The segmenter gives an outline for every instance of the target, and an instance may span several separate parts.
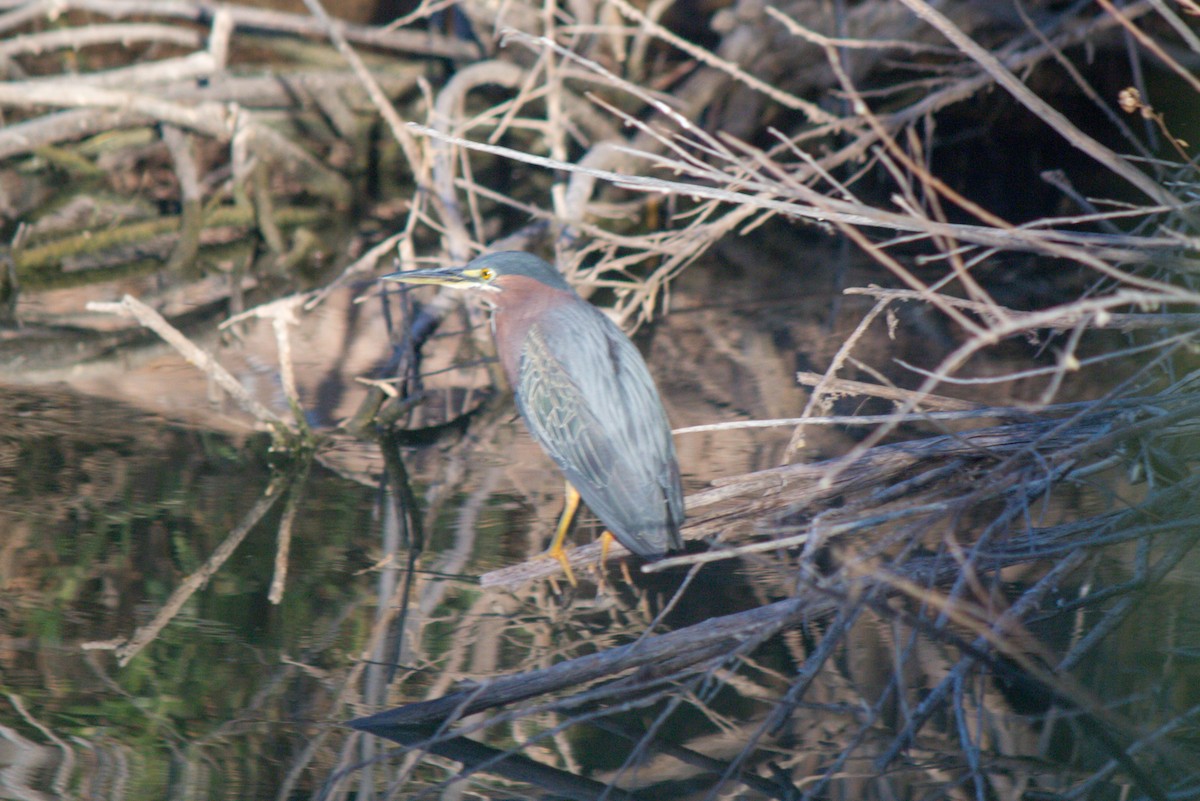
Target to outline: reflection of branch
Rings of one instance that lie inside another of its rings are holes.
[[[68,789],[76,761],[76,755],[71,745],[60,737],[49,727],[30,712],[19,695],[6,691],[4,695],[24,721],[30,726],[34,728],[61,751],[62,757],[59,761],[51,786],[58,798],[71,797]],[[18,754],[23,750],[35,754],[37,746],[21,742],[15,732],[10,731],[5,727],[4,738]],[[34,798],[42,798],[41,793],[27,788],[28,796],[21,792],[20,780],[13,784],[11,771],[6,768],[5,788],[21,797]]]
[[[171,595],[151,622],[138,628],[129,640],[115,648],[119,665],[123,667],[158,636],[195,592],[202,588],[235,551],[250,531],[275,503],[283,488],[272,482],[259,500],[247,513],[200,569],[189,575]],[[112,648],[111,644],[84,644],[85,648]]]
[[[427,572],[460,571],[474,549],[477,522],[474,513],[494,489],[485,477],[484,487],[476,491],[477,503],[468,502],[461,510],[456,528],[455,546],[424,570],[396,582],[390,598],[376,600],[377,613],[368,638],[353,669],[346,676],[332,708],[344,710],[352,695],[359,695],[360,702],[378,708],[389,686],[386,677],[397,668],[406,669],[408,664],[431,664],[433,658],[424,650],[429,646],[422,636],[422,626],[443,602],[449,589],[445,581],[426,581]],[[493,403],[472,426],[468,435],[449,447],[445,453],[450,469],[438,486],[429,488],[425,496],[426,507],[420,516],[427,520],[438,520],[444,506],[455,502],[466,475],[468,459],[460,454],[470,451],[499,429],[498,423],[509,411],[502,405]],[[478,645],[481,637],[456,637],[447,651],[440,654],[435,677],[427,691],[432,694],[444,693],[453,683],[462,663]],[[295,761],[289,772],[289,784],[295,782],[306,765],[318,753],[317,743],[333,730],[327,729],[318,734]],[[464,614],[465,619],[486,619],[496,611],[497,598],[482,593]],[[403,638],[403,664],[382,664],[396,658],[384,648],[396,627],[399,614],[406,615],[404,628],[398,632]],[[371,759],[373,744],[369,740],[361,746],[355,738],[343,752],[341,764]],[[405,489],[407,512],[417,524],[418,518],[411,492]],[[377,681],[378,696],[370,695],[372,681]],[[499,467],[490,472],[493,481],[499,474]],[[381,447],[397,450],[394,441]],[[416,566],[410,557],[408,568],[411,572]],[[478,669],[494,669],[494,665],[485,665]],[[415,759],[408,767],[416,768]]]
[[[427,743],[428,731],[412,728],[392,727],[378,734],[406,746],[416,746],[428,752],[462,764],[465,772],[472,772],[484,768],[490,773],[540,788],[553,797],[576,799],[606,799],[610,801],[637,801],[637,796],[612,786],[536,761],[520,754],[502,751],[465,737],[460,737]]]
[[[306,459],[302,470],[291,478],[287,502],[278,527],[276,552],[274,564],[274,571],[268,596],[270,602],[277,605],[282,602],[288,571],[288,564],[294,524],[311,463],[311,459]]]

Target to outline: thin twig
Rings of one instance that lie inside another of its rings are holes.
[[[254,399],[238,381],[208,353],[194,344],[157,312],[130,295],[126,295],[120,302],[89,302],[86,308],[90,311],[134,318],[144,327],[152,331],[170,345],[188,361],[207,375],[244,409],[260,422],[273,428],[286,428],[285,421]]]

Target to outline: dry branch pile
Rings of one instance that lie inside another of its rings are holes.
[[[438,757],[404,761],[387,779],[403,796],[465,780],[487,795],[520,781],[575,797],[744,797],[1090,797],[1103,786],[1157,799],[1188,792],[1197,753],[1174,732],[1195,726],[1195,709],[1178,709],[1147,690],[1174,680],[1166,665],[1129,679],[1086,669],[1090,661],[1115,659],[1148,593],[1169,585],[1196,538],[1196,236],[1196,167],[1164,108],[1196,103],[1200,44],[1191,0],[1087,3],[733,2],[714,11],[667,2],[455,4],[478,41],[205,3],[3,2],[4,60],[0,175],[11,188],[0,208],[14,222],[52,195],[61,210],[14,229],[5,294],[165,267],[168,275],[233,260],[226,292],[238,310],[246,277],[264,286],[313,252],[312,228],[341,208],[368,209],[377,231],[357,230],[364,248],[387,225],[405,265],[423,258],[460,262],[500,240],[552,250],[571,280],[610,296],[616,317],[632,328],[670,310],[670,282],[725,240],[784,222],[842,236],[878,264],[876,285],[848,290],[871,304],[816,377],[788,451],[792,463],[838,398],[873,396],[893,405],[887,415],[838,422],[870,427],[846,454],[732,478],[689,498],[689,538],[709,538],[714,550],[667,562],[687,577],[656,615],[642,598],[572,618],[565,641],[550,618],[513,622],[491,610],[517,600],[489,592],[471,599],[474,620],[443,653],[417,638],[404,654],[426,683],[400,682],[406,701],[423,692],[431,699],[356,722]],[[897,335],[914,303],[948,332],[954,347],[931,368],[863,363],[859,353],[868,336]],[[553,666],[448,692],[451,680],[499,640]],[[1072,171],[1009,151],[974,173],[954,143],[997,147],[999,126],[1033,130]],[[149,184],[121,203],[54,187],[54,178],[127,174],[136,163]],[[628,743],[617,762],[580,779],[571,740],[597,730]],[[693,585],[719,576],[745,590],[738,608],[686,610]],[[412,195],[400,206],[361,198],[370,163],[403,176]],[[1054,199],[1039,206],[989,202],[1006,169],[1033,177],[1015,194]],[[133,44],[128,60],[68,74],[66,48],[101,48],[100,63]],[[995,352],[1017,341],[1040,353],[1019,369],[989,372]],[[385,703],[387,683],[356,667],[345,686],[366,674],[368,709]],[[446,588],[421,578],[413,608],[434,609]],[[545,561],[490,578],[501,585],[554,571]],[[1045,765],[1023,762],[1051,751],[1038,737],[1074,735]],[[370,271],[381,254],[373,251],[324,286]],[[382,614],[367,655],[380,656],[392,618]],[[425,2],[405,23],[421,23],[451,7]],[[314,67],[326,36],[341,56],[334,66]],[[254,247],[235,258],[214,248],[249,239]],[[368,134],[377,114],[387,125],[386,145]],[[349,793],[350,778],[336,776],[329,792]]]
[[[355,725],[466,766],[445,772],[447,783],[477,775],[479,788],[519,781],[586,798],[638,787],[648,797],[775,797],[780,798],[957,796],[1018,798],[1031,791],[1081,798],[1122,787],[1155,799],[1186,786],[1195,754],[1163,736],[1191,725],[1195,708],[1103,701],[1176,681],[1167,667],[1127,680],[1086,669],[1109,662],[1151,588],[1168,584],[1195,542],[1195,375],[1195,227],[1194,169],[1167,125],[1152,131],[1160,151],[1129,123],[1163,123],[1142,89],[1102,95],[1079,70],[1078,46],[1119,49],[1125,38],[1173,43],[1152,49],[1194,101],[1196,49],[1184,20],[1159,3],[1057,15],[1048,5],[981,20],[982,4],[951,4],[954,20],[922,2],[856,4],[842,19],[825,19],[818,3],[766,8],[747,2],[721,13],[719,46],[701,51],[624,2],[607,4],[628,26],[630,53],[666,42],[696,62],[663,97],[631,56],[617,69],[611,41],[585,39],[570,23],[508,33],[506,41],[538,55],[533,73],[504,73],[503,84],[524,93],[460,124],[439,117],[421,131],[436,143],[559,169],[571,175],[551,211],[519,206],[578,235],[558,242],[559,258],[583,279],[617,291],[617,310],[627,322],[647,319],[664,284],[722,238],[784,215],[836,229],[889,270],[894,288],[855,289],[875,302],[820,376],[793,443],[798,453],[816,418],[843,395],[880,395],[897,407],[871,428],[850,453],[825,463],[789,466],[726,480],[689,498],[689,536],[723,540],[728,547],[659,564],[696,568],[657,617],[633,607],[598,615],[614,647],[449,693],[435,681],[429,699],[360,720]],[[1091,174],[1044,173],[1062,212],[1011,223],[972,199],[963,186],[936,170],[940,113],[982,92],[999,93],[1089,162]],[[842,382],[841,374],[863,374],[856,352],[873,329],[903,325],[899,308],[913,302],[928,305],[956,331],[957,345],[934,369],[908,370],[907,390]],[[737,556],[761,603],[676,628],[697,597],[688,584],[723,580],[703,564]],[[1049,61],[1101,110],[1129,157],[1064,115],[1029,85]],[[577,777],[567,740],[596,727],[629,742],[598,788]],[[1010,305],[997,301],[991,263],[1010,254],[1032,254],[1050,275],[1049,301],[1028,290]],[[439,179],[445,211],[463,197],[476,245],[491,235],[478,208],[504,200],[459,158],[461,177]],[[596,182],[608,182],[600,197],[653,210],[665,195],[673,223],[646,233],[597,220]],[[601,103],[636,133],[614,141],[591,141],[558,121],[575,118],[576,91]],[[1012,340],[1031,342],[1055,356],[1010,372],[987,374],[988,354]],[[498,143],[488,117],[514,125],[541,110],[535,99],[550,106],[529,125],[550,138],[538,153]],[[555,571],[536,561],[485,577],[485,584],[517,584]],[[534,769],[515,755],[551,748],[559,768]],[[472,661],[465,646],[428,662],[454,672]],[[1097,197],[1097,171],[1124,185],[1112,200]],[[1056,752],[1061,766],[1023,767],[1012,760]],[[696,717],[682,749],[662,731]],[[835,112],[806,101],[825,88],[841,101]],[[461,232],[450,223],[448,252],[462,258]],[[1067,626],[1074,636],[1043,641],[1040,633]],[[410,761],[396,782],[420,787]],[[561,642],[547,621],[542,648]],[[463,642],[489,638],[483,622]],[[1068,385],[1075,403],[1052,405]],[[979,401],[1019,398],[1017,408]]]

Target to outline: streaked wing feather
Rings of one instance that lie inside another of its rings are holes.
[[[678,544],[678,527],[683,518],[682,496],[670,429],[655,386],[638,351],[610,320],[588,304],[557,306],[528,331],[521,356],[517,394],[521,411],[532,434],[555,460],[587,504],[622,543],[643,556],[657,555]]]

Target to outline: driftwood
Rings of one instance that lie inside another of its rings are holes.
[[[1079,412],[1079,419],[1058,418],[1044,410],[1035,417],[1029,410],[975,410],[973,417],[1008,415],[1027,418],[1022,422],[875,447],[850,465],[836,459],[823,463],[790,465],[720,480],[714,488],[689,495],[686,501],[687,516],[683,534],[687,540],[714,538],[716,542],[749,527],[767,528],[784,516],[809,515],[823,517],[821,526],[794,538],[770,539],[760,544],[707,552],[696,556],[671,558],[642,567],[648,572],[798,545],[810,539],[850,533],[906,517],[919,516],[933,520],[952,513],[956,500],[969,505],[978,502],[979,475],[994,464],[1005,464],[1012,474],[990,489],[998,495],[1017,488],[1034,496],[1042,490],[1036,483],[1028,484],[1020,463],[1048,470],[1109,451],[1118,439],[1137,434],[1136,411],[1146,401],[1138,400],[1121,409],[1099,410],[1089,405],[1061,409],[1057,413]],[[525,581],[560,575],[561,567],[556,560],[539,558],[482,575],[482,587],[515,586]],[[600,558],[600,542],[569,550],[567,557],[573,567],[593,564]],[[618,542],[610,546],[610,557],[619,558],[629,554]],[[1156,425],[1164,421],[1157,414],[1144,418],[1144,425]],[[1170,419],[1179,420],[1192,413],[1190,404]],[[836,513],[826,505],[835,498],[840,505]],[[901,498],[900,508],[891,510],[888,504]],[[897,395],[896,389],[881,394]],[[865,516],[855,521],[854,512]]]
[[[753,647],[788,625],[795,625],[810,611],[818,618],[832,611],[833,605],[828,603],[806,610],[805,599],[796,598],[660,635],[647,637],[633,644],[561,663],[542,671],[501,678],[430,701],[413,704],[351,721],[353,727],[366,731],[395,726],[410,726],[434,723],[442,725],[492,708],[501,707],[635,669],[640,671],[631,684],[635,687],[716,658],[726,658],[746,647]]]
[[[932,603],[956,628],[932,627],[930,633],[956,643],[966,655],[964,665],[979,659],[1010,681],[1019,682],[1081,713],[1080,721],[1151,798],[1168,797],[1155,779],[1124,753],[1138,735],[1099,701],[1066,680],[1058,670],[1042,668],[1027,655],[1039,646],[1022,634],[1019,619],[1036,609],[1043,595],[1086,560],[1088,548],[1141,538],[1147,531],[1138,521],[1158,518],[1187,501],[1194,485],[1160,497],[1161,511],[1149,507],[1032,533],[1027,538],[973,553],[968,570],[976,580],[1013,566],[1059,557],[1057,567],[1009,609],[1009,613],[988,626],[983,615],[958,601],[943,600],[933,592],[961,581],[964,565],[950,557],[914,558],[895,568],[859,569],[852,585],[824,579],[784,600],[659,635],[645,635],[630,644],[562,662],[546,669],[489,680],[430,701],[418,702],[349,722],[352,727],[438,754],[464,735],[517,717],[553,710],[566,715],[606,699],[625,701],[682,681],[693,672],[709,673],[748,654],[786,628],[821,623],[845,612],[846,604],[863,603],[895,615],[899,610],[890,600]],[[1154,582],[1167,574],[1194,545],[1194,517],[1154,525],[1156,535],[1166,536],[1167,552],[1143,579]],[[878,759],[878,769],[883,769],[911,739],[922,720],[896,737],[894,750]],[[520,703],[602,681],[592,689],[523,708]],[[480,764],[469,760],[470,769],[497,769],[512,752],[494,752]],[[488,723],[471,722],[481,711],[500,709],[502,714]],[[787,707],[783,706],[777,723],[786,719]],[[1000,658],[988,655],[994,647]]]

